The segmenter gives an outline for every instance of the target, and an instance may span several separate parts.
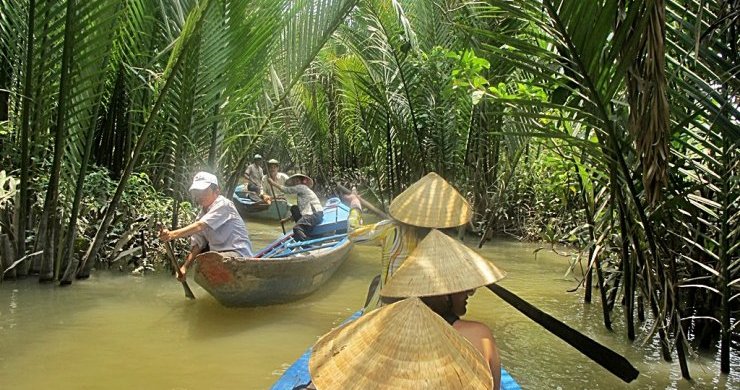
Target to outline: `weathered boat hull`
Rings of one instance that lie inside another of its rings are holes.
[[[215,252],[209,252],[198,256],[194,269],[195,281],[225,306],[235,307],[269,305],[290,302],[307,296],[315,291],[330,278],[347,257],[353,244],[345,237],[335,246],[315,250],[284,258],[226,258]]]

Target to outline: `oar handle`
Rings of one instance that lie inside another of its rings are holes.
[[[269,167],[267,164],[263,164],[266,170],[266,174],[268,179],[267,181],[270,187],[272,199],[276,202],[275,205],[276,212],[278,215],[278,219],[281,225],[281,227],[283,234],[286,234],[286,230],[284,224],[282,216],[282,214],[280,211],[279,204],[275,195],[274,187],[271,181],[270,173],[269,171]]]
[[[188,299],[196,299],[186,280],[181,280],[183,275],[177,262],[176,257],[173,250],[170,242],[162,242],[165,248],[166,254],[171,266],[174,270],[183,287],[185,295]],[[159,222],[157,225],[159,231],[163,230],[163,225]]]
[[[601,344],[588,337],[532,305],[508,290],[496,284],[492,284],[487,286],[491,291],[528,317],[603,367],[624,381],[628,383],[637,378],[639,372],[627,359]]]

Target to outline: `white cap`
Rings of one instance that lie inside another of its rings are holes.
[[[218,181],[216,176],[210,173],[206,172],[198,172],[194,177],[191,185],[189,189],[190,191],[195,190],[204,190],[208,188],[213,184],[218,186]]]

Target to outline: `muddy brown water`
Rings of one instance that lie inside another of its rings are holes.
[[[370,280],[378,272],[380,247],[373,245],[357,245],[333,278],[314,295],[293,303],[266,307],[235,309],[224,308],[191,280],[196,301],[187,301],[179,284],[164,274],[134,276],[116,271],[96,271],[89,280],[76,282],[69,288],[38,284],[35,279],[4,282],[0,287],[0,389],[267,389],[310,344],[361,306]],[[484,289],[471,296],[467,318],[482,321],[491,327],[501,351],[503,364],[525,389],[604,389],[623,388],[646,389],[740,389],[740,345],[733,343],[731,376],[719,375],[718,354],[692,355],[689,363],[694,382],[681,379],[678,363],[663,363],[657,342],[628,342],[621,312],[615,311],[614,333],[604,330],[597,293],[593,305],[582,304],[582,291],[568,293],[576,284],[572,277],[564,277],[569,260],[546,250],[533,255],[538,245],[498,239],[479,251],[509,273],[501,285],[626,357],[642,372],[638,379],[627,385]],[[248,226],[256,248],[263,246],[279,234],[279,225],[249,221]],[[648,323],[639,326],[638,337],[648,333]]]

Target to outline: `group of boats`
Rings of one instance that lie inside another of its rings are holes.
[[[323,221],[312,230],[310,241],[295,241],[292,232],[282,235],[250,258],[224,257],[214,251],[200,255],[193,268],[194,280],[222,304],[229,307],[259,306],[291,302],[307,296],[320,288],[335,272],[347,258],[353,245],[348,236],[347,231],[350,208],[337,198],[330,198],[325,202]],[[283,199],[273,200],[269,205],[246,192],[244,188],[238,187],[231,198],[244,219],[259,219],[278,220],[290,215],[288,203]],[[290,390],[301,387],[310,381],[309,362],[311,347],[290,366],[272,388]],[[507,372],[502,371],[502,389],[519,389],[519,385]],[[363,308],[345,320],[345,323],[353,321],[362,315]]]

